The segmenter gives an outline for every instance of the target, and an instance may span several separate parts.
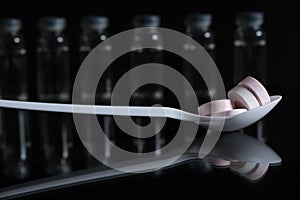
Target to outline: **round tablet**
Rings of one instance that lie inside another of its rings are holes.
[[[225,112],[225,116],[231,116],[239,114],[247,111],[247,109],[241,108],[237,108],[239,109],[235,109],[228,111]],[[215,114],[212,116],[224,116],[224,112],[222,112],[220,113]]]
[[[241,85],[245,87],[251,91],[254,94],[258,101],[260,105],[263,105],[268,103],[271,101],[268,93],[264,86],[256,79],[250,76],[248,76],[240,82],[239,81],[239,85]]]
[[[238,85],[236,86],[228,92],[228,98],[234,102],[236,107],[245,108],[246,108],[249,110],[260,106],[260,105],[254,94],[248,89],[245,87],[241,85]]]
[[[238,161],[236,162],[231,162],[230,165],[230,169],[242,175],[248,174],[249,173],[253,171],[251,170],[254,170],[256,166],[256,163],[248,162]]]
[[[205,159],[208,163],[216,167],[223,167],[221,168],[225,167],[228,167],[230,165],[230,161],[225,160],[218,158],[207,158],[209,159]]]
[[[264,163],[261,163],[257,164],[256,168],[249,174],[244,177],[252,181],[255,181],[263,177],[266,173],[268,169],[269,165],[270,164]]]
[[[234,105],[232,101],[228,99],[223,99],[221,100],[217,100],[206,103],[198,107],[198,111],[199,115],[204,115],[208,116],[223,112],[229,111],[233,109],[234,109]]]

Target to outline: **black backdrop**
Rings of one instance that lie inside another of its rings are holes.
[[[212,29],[215,31],[217,40],[217,64],[228,87],[231,87],[232,55],[232,37],[235,26],[234,18],[239,11],[248,10],[256,10],[265,12],[266,21],[265,26],[268,38],[268,62],[269,90],[271,94],[283,94],[283,100],[275,110],[270,113],[268,135],[268,144],[278,152],[283,159],[283,165],[279,168],[270,170],[271,175],[266,177],[262,182],[255,185],[248,184],[228,174],[217,171],[211,177],[199,176],[199,180],[195,180],[196,175],[181,169],[158,178],[144,176],[130,179],[120,179],[95,185],[91,185],[71,190],[64,190],[50,195],[74,194],[81,195],[77,190],[82,190],[86,192],[94,192],[101,188],[106,191],[116,188],[125,193],[124,187],[129,186],[138,187],[140,191],[146,192],[146,187],[151,187],[153,192],[156,184],[160,191],[166,190],[170,192],[180,188],[187,192],[196,193],[201,192],[201,186],[204,190],[223,194],[234,195],[238,193],[241,197],[245,195],[265,194],[271,197],[280,194],[290,193],[294,191],[293,187],[300,183],[300,177],[297,172],[297,165],[300,160],[298,145],[299,134],[297,127],[299,123],[297,116],[299,109],[297,105],[297,92],[300,85],[298,69],[300,65],[298,57],[300,42],[300,32],[298,26],[299,11],[295,5],[286,1],[279,3],[271,1],[244,1],[232,2],[193,0],[176,1],[158,0],[129,0],[125,1],[107,0],[90,1],[90,0],[80,1],[45,0],[36,2],[30,1],[10,1],[2,2],[0,9],[0,17],[15,17],[22,18],[24,22],[24,32],[27,38],[31,73],[31,79],[34,83],[34,50],[37,33],[36,22],[42,16],[54,15],[66,17],[68,21],[68,34],[71,40],[72,49],[77,48],[77,39],[80,31],[79,21],[82,16],[96,14],[109,16],[111,23],[109,31],[113,34],[131,28],[131,21],[134,15],[142,13],[154,13],[162,16],[162,26],[181,31],[183,30],[183,19],[186,14],[193,12],[209,12],[214,16]],[[132,192],[134,197],[138,197],[133,190],[125,190]],[[74,52],[72,61],[77,60]],[[183,177],[177,174],[186,173]],[[167,190],[171,184],[172,190]]]
[[[78,36],[80,31],[79,22],[82,16],[95,14],[108,16],[111,22],[110,31],[113,34],[131,28],[131,21],[134,15],[142,13],[152,13],[161,15],[163,27],[170,28],[181,31],[183,30],[183,19],[186,14],[193,12],[207,12],[213,14],[214,19],[212,29],[216,32],[217,42],[217,63],[225,79],[231,80],[232,52],[232,37],[235,26],[234,23],[234,18],[239,11],[248,10],[253,10],[264,11],[266,18],[266,22],[265,26],[268,35],[269,57],[269,75],[271,84],[293,84],[297,83],[297,59],[296,51],[300,40],[296,37],[300,34],[297,25],[298,11],[294,5],[288,2],[280,3],[265,1],[244,1],[232,2],[228,1],[224,2],[212,1],[195,1],[191,0],[179,1],[145,0],[115,1],[117,0],[102,1],[88,0],[75,2],[54,0],[47,0],[43,1],[7,1],[1,7],[0,17],[15,17],[22,18],[24,23],[24,31],[27,37],[29,52],[33,53],[37,31],[36,23],[39,18],[43,16],[55,15],[66,17],[68,22],[68,31],[72,46],[76,48]]]

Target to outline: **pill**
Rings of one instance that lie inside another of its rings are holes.
[[[224,115],[224,112],[214,114],[213,116],[233,116],[247,111],[247,109],[241,108],[236,108],[238,109],[229,110],[231,111],[226,111]]]
[[[256,168],[249,174],[244,177],[252,181],[255,181],[263,177],[266,173],[269,167],[269,164],[264,163],[261,163],[257,164]]]
[[[205,159],[208,163],[216,167],[223,167],[221,168],[228,167],[230,165],[230,161],[224,160],[225,159],[215,158],[207,158],[209,159]]]
[[[230,110],[234,109],[234,105],[232,101],[228,99],[224,99],[220,100],[217,100],[206,103],[198,107],[198,111],[199,115],[203,115],[207,116],[214,115],[218,113],[226,112],[227,111],[232,111]]]
[[[248,76],[240,82],[239,81],[239,85],[241,85],[245,87],[251,91],[254,94],[258,101],[260,105],[264,105],[270,102],[270,97],[267,91],[263,85],[256,79],[250,76]]]
[[[249,173],[254,169],[255,169],[256,165],[256,163],[249,162],[245,162],[239,161],[237,162],[231,162],[230,165],[230,169],[242,175],[248,174]]]
[[[238,161],[236,162],[231,162],[229,166],[231,170],[235,171],[236,172],[247,179],[251,181],[255,181],[263,177],[266,173],[268,169],[269,165],[270,164],[264,163],[256,163],[250,162]]]
[[[241,85],[238,85],[236,86],[228,92],[228,98],[234,102],[235,106],[241,108],[245,108],[249,110],[260,106],[260,105],[254,94],[249,90],[245,87]]]

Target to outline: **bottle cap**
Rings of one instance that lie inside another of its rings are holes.
[[[54,31],[61,31],[65,29],[66,25],[66,20],[65,18],[57,17],[44,17],[39,20],[38,27],[43,30]]]
[[[109,21],[109,19],[107,17],[103,16],[87,16],[83,18],[82,17],[81,24],[82,29],[98,30],[102,30],[108,27]]]
[[[185,26],[193,27],[205,30],[207,30],[211,24],[212,20],[212,16],[211,14],[201,13],[193,13],[195,14],[190,14],[186,16],[185,21]]]
[[[242,12],[238,14],[237,19],[237,25],[238,25],[244,28],[256,28],[262,25],[264,21],[264,16],[262,12],[246,11],[248,12]]]
[[[22,21],[20,19],[10,18],[5,18],[0,20],[0,31],[3,32],[18,32],[22,27]]]
[[[156,15],[152,15],[146,14],[148,15],[138,15],[134,17],[133,22],[133,26],[136,27],[158,27],[160,24],[160,16]]]

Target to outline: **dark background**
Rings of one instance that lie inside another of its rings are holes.
[[[300,163],[298,135],[299,113],[297,94],[300,85],[298,69],[300,66],[298,57],[300,44],[299,17],[299,12],[294,4],[287,1],[279,3],[271,1],[246,1],[232,2],[193,0],[175,1],[157,0],[135,0],[127,1],[105,0],[92,1],[88,0],[78,1],[48,0],[44,1],[8,1],[0,7],[0,17],[13,17],[22,18],[24,23],[24,33],[27,39],[31,73],[30,77],[33,83],[35,78],[34,69],[34,50],[37,33],[37,21],[40,17],[52,15],[67,17],[68,27],[67,32],[71,42],[71,49],[77,49],[77,39],[80,31],[79,22],[81,17],[87,15],[107,15],[110,19],[110,33],[115,34],[131,27],[131,21],[134,15],[144,13],[152,13],[161,15],[162,21],[162,27],[183,31],[183,19],[186,14],[194,12],[207,12],[213,14],[213,23],[212,28],[216,34],[217,52],[217,64],[228,89],[232,86],[232,38],[235,27],[234,18],[239,11],[250,10],[264,11],[265,15],[265,26],[268,38],[268,90],[270,94],[281,94],[283,98],[278,107],[267,116],[268,124],[268,143],[283,159],[282,166],[271,168],[262,181],[256,184],[251,184],[227,171],[217,170],[207,175],[197,172],[197,164],[187,165],[163,172],[161,175],[148,174],[102,182],[69,189],[60,190],[40,195],[34,198],[56,198],[62,196],[89,194],[103,195],[108,194],[115,198],[116,193],[123,194],[125,198],[143,198],[148,195],[156,198],[163,197],[158,193],[163,191],[164,195],[195,195],[200,197],[205,193],[212,197],[216,196],[245,197],[258,197],[262,195],[269,197],[275,197],[280,194],[295,194],[300,183],[300,176],[296,166]],[[76,51],[72,53],[74,65],[76,58]],[[138,195],[140,191],[143,196]],[[34,93],[34,86],[31,91]]]

